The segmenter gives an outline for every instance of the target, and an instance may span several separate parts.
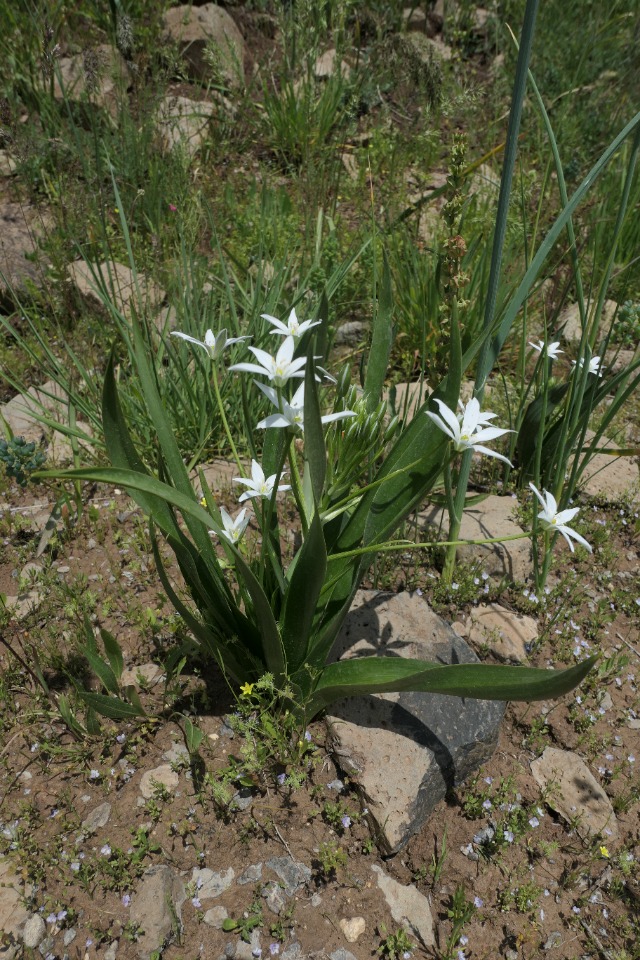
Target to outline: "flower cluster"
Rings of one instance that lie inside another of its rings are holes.
[[[511,431],[487,425],[495,418],[496,414],[489,412],[481,412],[478,400],[473,397],[465,406],[459,401],[461,412],[457,415],[442,401],[436,398],[440,415],[427,410],[427,414],[452,441],[455,451],[462,452],[468,449],[501,459],[511,465],[507,458],[483,445],[483,442],[491,441]],[[579,507],[559,511],[556,497],[545,490],[542,495],[531,482],[529,486],[542,506],[537,515],[537,519],[544,533],[560,533],[574,552],[572,539],[579,543],[592,553],[592,548],[584,538],[567,525],[579,511]],[[552,356],[551,349],[558,344],[550,344],[547,353]],[[599,357],[594,357],[592,361],[599,361]],[[544,347],[541,341],[540,350]],[[533,343],[534,349],[539,349]]]
[[[286,324],[268,313],[261,316],[275,328],[270,332],[285,338],[274,355],[253,346],[247,347],[258,362],[242,362],[231,365],[228,371],[253,373],[266,377],[271,385],[255,380],[255,384],[278,411],[257,423],[257,429],[282,428],[304,432],[304,383],[300,384],[291,398],[287,399],[283,391],[289,380],[305,378],[306,355],[295,357],[296,345],[303,335],[322,322],[308,320],[300,322],[293,308]],[[247,487],[239,498],[239,503],[262,498],[269,500],[276,494],[292,490],[291,486],[280,482],[278,473],[266,477],[261,464],[251,459],[251,477],[234,477],[233,482]],[[225,328],[217,335],[208,329],[203,342],[187,334],[174,331],[172,335],[206,349],[212,361],[217,361],[227,348],[250,338],[246,337],[228,338]],[[245,507],[234,518],[221,506],[220,513],[223,529],[221,535],[232,544],[238,544],[250,522]],[[344,410],[322,416],[320,421],[324,424],[355,416],[354,411]],[[332,379],[322,368],[318,368],[327,378]]]

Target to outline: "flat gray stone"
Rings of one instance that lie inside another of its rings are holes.
[[[557,320],[557,327],[561,330],[564,340],[569,343],[579,343],[582,335],[582,330],[579,306],[577,302],[564,307]],[[607,333],[618,308],[618,304],[614,301],[607,298],[604,302],[600,320],[601,328],[601,334]],[[590,303],[585,301],[585,312],[588,324],[592,320],[597,301],[595,300]]]
[[[203,918],[203,922],[210,926],[214,927],[221,930],[224,920],[228,918],[228,912],[225,907],[218,905],[206,911]]]
[[[66,397],[62,388],[53,381],[48,381],[38,387],[32,387],[23,394],[18,394],[0,407],[0,413],[7,422],[15,436],[23,436],[27,441],[39,443],[45,437],[46,427],[36,418],[44,416],[50,419],[62,420],[64,416]]]
[[[281,960],[300,960],[303,955],[302,947],[298,941],[294,941],[281,953]]]
[[[44,267],[38,263],[39,257],[38,237],[43,233],[43,223],[41,214],[37,208],[27,203],[19,203],[4,200],[0,202],[0,296],[4,296],[11,289],[23,294],[28,285],[32,284],[38,287],[43,284]]]
[[[173,770],[169,764],[162,764],[155,768],[144,773],[141,779],[139,788],[142,795],[145,799],[151,799],[154,795],[156,789],[155,784],[160,784],[172,792],[178,786],[179,780],[179,774]]]
[[[81,835],[88,836],[93,834],[99,829],[105,826],[109,820],[111,812],[111,804],[106,801],[94,809],[81,824]]]
[[[129,668],[123,670],[120,680],[121,686],[125,687],[129,685],[134,685],[138,690],[145,686],[151,687],[158,683],[163,675],[162,667],[152,662],[148,662]],[[164,759],[172,759],[166,757]]]
[[[350,918],[344,918],[339,921],[339,926],[347,942],[354,943],[362,936],[366,929],[366,921],[364,917],[359,916],[355,916]]]
[[[266,905],[270,912],[277,916],[282,912],[286,906],[287,901],[287,897],[281,886],[276,881],[270,881],[262,887],[262,895],[265,900]]]
[[[117,953],[119,945],[119,941],[115,940],[106,948],[104,956],[104,960],[115,960]]]
[[[541,756],[531,763],[531,771],[534,778],[545,794],[545,803],[568,822],[577,821],[578,835],[591,837],[601,833],[606,829],[611,832],[607,835],[611,841],[616,839],[618,831],[614,810],[608,797],[583,760],[574,752],[547,747]]]
[[[142,960],[149,960],[151,954],[167,943],[179,938],[181,927],[181,910],[186,897],[185,887],[177,871],[166,865],[160,864],[148,868],[143,875],[140,884],[133,897],[130,913],[131,923],[138,923],[143,931],[136,945],[138,957]]]
[[[235,877],[235,871],[230,867],[225,871],[215,872],[209,868],[193,868],[191,883],[197,888],[197,895],[200,900],[216,898],[228,889],[231,885]]]
[[[344,948],[340,948],[330,953],[330,960],[356,960],[355,956],[349,951]]]
[[[376,875],[377,883],[385,898],[394,920],[399,923],[410,933],[417,937],[427,948],[435,946],[433,923],[429,902],[417,889],[414,885],[404,886],[391,877],[378,865],[372,865],[372,870]]]
[[[141,274],[135,275],[129,267],[116,262],[103,262],[89,265],[84,259],[77,259],[67,266],[67,272],[78,293],[90,303],[106,310],[102,297],[106,296],[120,313],[126,318],[130,318],[133,310],[155,312],[166,297],[165,291],[157,284]]]
[[[356,781],[385,854],[396,853],[418,832],[436,805],[450,789],[460,783],[493,755],[504,710],[502,703],[412,692],[352,697],[332,705],[328,722],[332,740],[332,749],[337,763]],[[359,590],[331,656],[335,659],[372,655],[402,656],[444,663],[478,663],[478,658],[462,639],[415,593],[388,594]]]
[[[107,109],[112,116],[117,115],[117,98],[120,90],[126,90],[129,83],[129,76],[126,62],[117,49],[107,44],[103,44],[73,56],[60,58],[56,63],[56,74],[54,80],[54,97],[58,100],[66,99],[71,102],[80,102],[85,101]]]
[[[526,580],[532,571],[531,555],[532,547],[530,538],[524,538],[503,543],[482,545],[470,544],[458,547],[456,551],[458,559],[470,562],[478,560],[489,575],[497,579]],[[511,516],[518,502],[512,498],[490,495],[479,503],[469,507],[463,513],[459,540],[489,539],[511,536],[522,533],[522,529]],[[446,511],[439,507],[431,506],[419,514],[419,519],[429,528],[440,532],[439,538],[445,541],[447,537],[448,523]],[[424,537],[432,536],[425,531]]]
[[[500,660],[516,663],[526,662],[531,646],[538,639],[537,624],[533,618],[506,609],[497,604],[484,604],[472,609],[469,616],[468,640],[476,646],[485,646]]]
[[[34,914],[25,922],[23,933],[23,943],[26,948],[34,949],[37,948],[46,935],[46,924],[43,918],[39,914]]]
[[[170,150],[177,146],[182,146],[191,157],[195,156],[205,139],[211,118],[217,112],[215,105],[207,101],[194,101],[178,95],[166,97],[161,101],[158,112],[157,123],[166,149]]]
[[[611,502],[628,495],[637,495],[640,478],[638,459],[627,456],[616,456],[603,453],[598,453],[591,458],[578,482],[579,489],[591,496],[603,498]],[[597,443],[598,448],[609,448],[614,450],[625,443],[616,444],[603,435]],[[585,436],[586,441],[590,442],[595,435],[592,431],[588,430]]]
[[[23,902],[25,895],[30,893],[30,888],[26,890],[23,882],[14,869],[13,863],[8,859],[0,856],[0,930],[9,937],[16,941],[20,938],[24,926],[30,915],[29,911],[24,907]]]
[[[244,82],[244,68],[245,46],[243,37],[231,16],[226,10],[214,3],[207,3],[200,6],[184,5],[170,8],[165,15],[164,23],[169,39],[177,43],[184,63],[190,75],[199,80],[205,80],[215,74],[223,78],[230,87],[236,87]],[[207,57],[207,52],[214,50],[216,58],[215,69]]]
[[[244,885],[250,883],[258,883],[262,878],[262,864],[261,862],[257,864],[249,865],[238,878],[237,883],[240,885]]]
[[[280,878],[284,884],[285,893],[289,896],[293,895],[301,889],[304,885],[310,881],[312,873],[311,869],[303,863],[299,861],[295,861],[286,856],[268,859],[266,866],[275,872]]]

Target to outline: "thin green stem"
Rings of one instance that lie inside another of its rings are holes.
[[[291,473],[292,489],[301,520],[303,537],[305,536],[308,530],[308,520],[305,507],[302,481],[297,464],[295,446],[295,438],[292,434],[289,445],[289,460]]]
[[[219,387],[218,374],[216,361],[214,360],[212,366],[212,381],[217,402],[226,435],[234,458],[238,467],[241,476],[245,477],[245,472],[237,451],[229,426],[226,416],[222,399]]]
[[[437,547],[453,547],[469,545],[481,545],[513,541],[530,537],[530,531],[497,538],[438,541],[418,543],[407,540],[384,544],[373,545],[339,553],[329,555],[328,561],[340,560],[358,556],[383,552],[397,552],[411,550],[427,549]]]

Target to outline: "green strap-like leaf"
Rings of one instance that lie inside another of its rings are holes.
[[[369,657],[342,661],[328,665],[321,675],[310,702],[310,717],[334,701],[344,697],[386,692],[419,691],[488,700],[517,701],[528,701],[557,698],[570,691],[582,681],[592,668],[597,658],[591,658],[565,670],[550,670],[517,666],[507,666],[478,663],[445,665],[410,659],[385,657]]]
[[[325,578],[327,559],[322,524],[316,508],[303,544],[293,562],[293,569],[286,589],[281,628],[282,636],[287,662],[288,673],[292,673],[300,667],[306,657],[317,601]]]
[[[265,662],[265,671],[274,674],[278,683],[286,676],[286,663],[281,636],[270,605],[269,600],[259,582],[245,562],[241,554],[237,553],[235,564],[238,578],[242,579],[251,598],[254,609],[254,621],[257,625],[262,637]]]
[[[380,401],[384,384],[388,371],[389,358],[393,341],[393,299],[391,273],[386,253],[383,252],[383,268],[378,303],[374,313],[371,343],[367,363],[364,386],[364,393],[369,411],[373,411]]]
[[[85,691],[79,691],[81,698],[85,704],[97,713],[112,720],[131,719],[137,717],[146,715],[144,711],[141,712],[139,708],[134,705],[115,697],[110,697],[106,695],[90,693]]]
[[[304,424],[305,436],[304,453],[315,503],[319,503],[322,496],[326,471],[326,450],[322,425],[314,359],[312,353],[308,356],[305,373],[304,412]]]

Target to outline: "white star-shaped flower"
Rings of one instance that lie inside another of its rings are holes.
[[[579,508],[574,508],[558,511],[555,497],[544,489],[543,496],[537,489],[534,484],[530,483],[530,487],[540,503],[543,509],[538,512],[537,518],[544,530],[558,531],[567,542],[572,552],[574,551],[571,537],[582,545],[591,553],[593,549],[584,538],[566,524],[579,512]]]
[[[240,503],[255,497],[271,499],[277,475],[274,474],[266,478],[260,465],[254,460],[252,460],[251,473],[251,479],[245,478],[233,478],[233,482],[246,485],[248,489],[238,498]],[[283,492],[291,489],[290,485],[279,484],[276,492]]]
[[[227,338],[227,333],[226,329],[222,329],[216,336],[211,329],[207,329],[203,342],[185,333],[174,331],[171,332],[171,336],[175,336],[201,347],[207,351],[213,360],[217,360],[230,345],[246,340],[251,338],[246,336],[235,338]]]
[[[257,381],[253,381],[269,399],[280,412],[268,416],[257,424],[258,429],[294,427],[304,431],[304,397],[305,383],[301,384],[290,401],[280,398],[276,390]],[[352,411],[346,410],[321,416],[321,422],[325,424],[357,415]]]
[[[275,335],[291,336],[297,341],[311,328],[321,324],[321,320],[315,321],[308,320],[301,322],[298,320],[295,309],[292,309],[286,324],[274,316],[266,314],[260,315],[277,329],[270,331]]]
[[[600,369],[601,357],[599,356],[594,356],[589,359],[588,366],[588,373],[601,377],[604,375]],[[584,366],[584,358],[580,358],[578,362],[572,361],[574,368],[578,367],[583,368]]]
[[[306,363],[306,357],[293,358],[295,343],[293,336],[287,336],[274,357],[265,351],[254,347],[248,347],[260,363],[241,363],[233,365],[229,369],[233,371],[241,371],[261,374],[267,376],[276,387],[281,387],[291,378],[304,378],[304,367]]]
[[[565,352],[559,349],[560,343],[559,341],[546,344],[540,339],[537,344],[529,341],[528,344],[536,351],[540,353],[544,353],[548,358],[553,360],[558,358],[559,355]]]
[[[481,413],[478,398],[472,398],[462,409],[462,413],[457,415],[442,400],[436,399],[440,411],[440,415],[427,411],[427,415],[453,440],[455,450],[459,452],[469,449],[500,459],[512,466],[509,460],[502,455],[484,446],[484,442],[490,441],[512,431],[486,425],[497,415],[490,412]]]
[[[220,507],[220,513],[222,522],[224,529],[221,535],[234,544],[238,543],[242,537],[249,522],[249,517],[244,515],[248,512],[244,507],[233,520],[224,507]]]

